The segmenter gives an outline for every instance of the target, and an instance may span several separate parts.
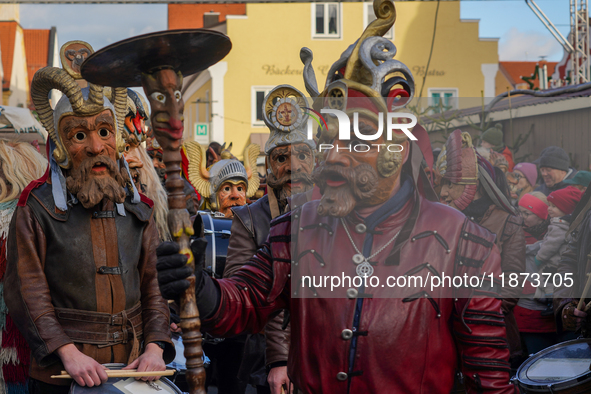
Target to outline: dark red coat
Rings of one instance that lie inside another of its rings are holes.
[[[346,297],[347,286],[330,294],[330,289],[302,287],[289,279],[289,275],[355,275],[355,267],[351,261],[354,251],[339,219],[316,216],[318,201],[314,201],[273,221],[268,243],[232,278],[217,281],[222,293],[220,307],[212,317],[203,322],[204,329],[219,335],[231,335],[247,330],[256,332],[261,329],[270,315],[279,308],[290,308],[292,332],[288,372],[296,387],[306,393],[407,393],[450,394],[457,368],[463,372],[468,393],[514,393],[514,388],[509,382],[509,358],[501,302],[487,285],[477,290],[424,289],[406,288],[396,295],[390,287],[368,289],[374,298],[364,298],[358,326],[350,339],[345,330],[352,328],[356,307],[361,301]],[[425,278],[429,275],[465,275],[500,274],[500,258],[491,233],[468,220],[457,210],[418,198],[376,227],[372,253],[376,251],[404,226],[399,239],[371,260],[377,261],[376,273],[382,280],[389,275],[413,275]],[[361,219],[353,213],[347,219],[347,226],[356,245],[360,248],[366,235],[353,230]],[[352,341],[357,342],[350,367]],[[291,243],[292,236],[298,238],[298,243]]]

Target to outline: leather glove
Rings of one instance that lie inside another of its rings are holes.
[[[190,266],[187,266],[187,256],[178,253],[180,249],[177,243],[167,241],[160,244],[156,249],[157,257],[157,266],[159,287],[163,297],[166,299],[171,299],[178,302],[182,293],[189,287],[189,282],[186,278],[193,273]]]
[[[178,302],[181,294],[189,287],[189,282],[186,278],[193,274],[191,267],[187,266],[187,256],[179,253],[180,248],[175,242],[163,242],[158,247],[156,251],[157,255],[157,266],[159,287],[164,298],[174,300]],[[207,241],[202,235],[203,233],[202,222],[199,214],[193,224],[195,234],[202,236],[191,241],[191,249],[195,260],[196,293],[198,295],[203,285],[203,268],[205,257],[205,253],[207,246]]]
[[[563,330],[574,331],[578,330],[586,319],[587,313],[584,312],[577,309],[577,302],[573,301],[565,306],[562,311],[562,320]]]

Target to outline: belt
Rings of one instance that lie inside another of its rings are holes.
[[[142,312],[141,303],[137,303],[134,307],[116,314],[112,314],[65,308],[55,308],[55,314],[63,330],[74,342],[97,345],[100,348],[133,341],[132,351],[129,359],[134,360],[139,353],[139,341],[143,334],[142,321]]]

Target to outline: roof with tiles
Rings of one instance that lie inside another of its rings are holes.
[[[10,83],[12,72],[13,59],[17,27],[18,23],[15,21],[2,21],[0,24],[0,41],[1,59],[4,72],[4,78],[2,82],[2,89],[6,90],[10,88]]]
[[[521,77],[529,77],[533,75],[535,71],[535,66],[539,64],[539,62],[533,61],[499,61],[500,70],[514,87],[519,84],[526,83]],[[548,75],[552,75],[557,62],[547,62]],[[534,89],[539,87],[539,81],[537,78],[531,82],[534,84]]]
[[[29,85],[31,84],[34,74],[41,68],[48,66],[49,50],[50,29],[24,29],[24,36]]]

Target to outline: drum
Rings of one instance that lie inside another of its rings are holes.
[[[157,392],[159,394],[183,394],[183,392],[166,378],[162,378],[158,380],[150,382],[145,382],[141,380],[137,380],[132,377],[127,378],[117,377],[109,378],[107,382],[99,386],[93,387],[81,387],[75,382],[71,383],[70,394],[152,394]],[[103,364],[110,369],[115,370],[123,368],[125,364]]]
[[[225,266],[230,235],[231,231],[232,219],[217,216],[216,214],[208,211],[199,211],[204,225],[204,234],[208,242],[206,253],[205,269],[210,273],[214,273],[215,278],[222,278]]]
[[[591,392],[591,339],[578,339],[557,344],[545,349],[532,356],[521,365],[515,377],[522,393],[542,393],[579,394]]]

